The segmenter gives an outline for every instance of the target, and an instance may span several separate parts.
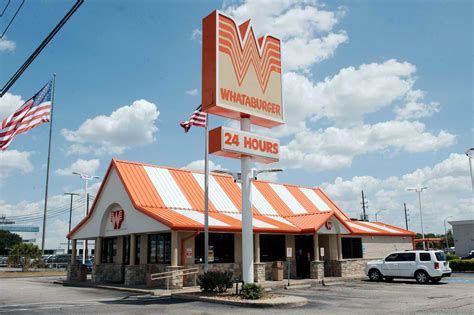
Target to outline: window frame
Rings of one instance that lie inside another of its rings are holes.
[[[341,240],[342,259],[356,259],[363,258],[363,247],[362,238],[360,237],[342,237]],[[347,247],[347,246],[349,246],[349,251]]]

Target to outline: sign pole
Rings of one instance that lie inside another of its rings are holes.
[[[253,253],[254,255],[253,242],[253,220],[251,200],[251,157],[243,155],[241,159],[241,164],[242,208],[242,261],[243,281],[246,283],[254,283],[254,273],[253,266],[254,260]],[[241,118],[241,131],[251,132],[251,124],[249,116]]]
[[[208,272],[208,266],[209,244],[209,227],[208,208],[209,184],[208,186],[209,178],[209,172],[208,143],[209,139],[208,130],[208,116],[206,120],[205,131],[205,174],[204,195],[205,193],[204,200],[204,240],[205,244],[204,245],[204,272]]]

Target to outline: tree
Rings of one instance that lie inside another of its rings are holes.
[[[4,230],[0,230],[0,255],[8,255],[9,249],[13,247],[15,245],[23,242],[23,240],[20,235]]]
[[[8,261],[9,266],[13,267],[16,266],[22,266],[23,271],[27,271],[30,267],[37,266],[41,265],[42,261],[42,253],[38,246],[30,243],[20,243],[15,245],[11,248],[10,255]]]

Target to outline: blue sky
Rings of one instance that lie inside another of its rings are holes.
[[[18,103],[34,94],[56,72],[57,77],[50,187],[51,207],[62,208],[68,201],[59,196],[65,191],[80,190],[83,183],[76,177],[66,176],[74,167],[103,176],[112,157],[175,167],[184,167],[203,158],[203,131],[197,127],[185,135],[179,125],[200,102],[201,68],[201,45],[199,36],[202,18],[215,9],[221,9],[242,22],[244,18],[251,17],[258,34],[272,33],[283,39],[284,97],[288,126],[270,132],[279,137],[283,147],[280,165],[285,168],[284,172],[270,179],[282,182],[322,187],[337,204],[354,217],[360,212],[360,189],[365,190],[369,200],[369,213],[386,208],[379,218],[388,223],[403,227],[402,202],[410,204],[412,230],[419,230],[415,195],[404,191],[405,186],[423,184],[431,187],[426,193],[425,231],[441,232],[443,217],[452,215],[457,219],[473,218],[474,214],[467,159],[462,153],[473,144],[472,75],[472,3],[468,1],[346,1],[316,2],[248,1],[242,2],[198,1],[87,1],[59,33],[0,102],[0,120],[13,111]],[[15,215],[41,212],[46,162],[48,125],[44,124],[26,134],[16,137],[9,149],[10,153],[0,155],[0,214]],[[30,1],[25,4],[0,45],[0,80],[3,84],[68,10],[74,1]],[[49,245],[54,246],[64,229],[65,216],[58,216],[48,224],[58,229]],[[213,162],[227,169],[239,169],[238,161],[212,157]],[[211,117],[211,127],[233,124],[218,117]],[[14,11],[11,7],[0,20],[0,30]],[[108,126],[107,132],[99,132],[97,126]]]

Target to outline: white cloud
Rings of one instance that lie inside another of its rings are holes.
[[[416,187],[424,184],[429,188],[422,193],[422,203],[424,227],[424,232],[444,233],[443,226],[443,219],[450,215],[454,216],[453,220],[472,219],[474,206],[470,184],[469,168],[466,156],[461,154],[451,154],[448,158],[431,167],[427,166],[401,176],[393,176],[381,179],[370,176],[356,176],[347,181],[338,176],[333,183],[323,183],[321,187],[337,205],[353,217],[358,217],[361,212],[360,207],[360,198],[361,190],[364,190],[369,205],[368,212],[372,221],[375,212],[381,209],[388,209],[380,213],[378,220],[401,227],[405,226],[403,210],[403,203],[406,202],[410,212],[409,228],[418,232],[421,232],[417,194],[406,191],[406,187]]]
[[[236,4],[224,5],[224,11],[235,19],[239,24],[250,18],[255,31],[259,36],[269,34],[279,37],[283,42],[283,67],[286,71],[293,70],[304,70],[311,65],[322,61],[332,56],[339,45],[348,41],[347,33],[342,30],[334,31],[335,26],[346,13],[345,9],[341,7],[335,11],[331,11],[313,1],[262,0],[247,0],[242,3]]]
[[[305,130],[296,134],[294,139],[281,147],[281,163],[288,168],[304,168],[311,171],[327,170],[350,166],[354,157],[359,155],[386,150],[404,150],[411,153],[422,152],[440,149],[452,145],[456,140],[455,136],[445,131],[441,131],[436,135],[426,131],[426,127],[422,122],[396,121],[388,121],[371,125],[367,124],[350,128],[343,128],[331,127],[315,131]]]
[[[0,98],[0,121],[2,121],[17,110],[24,102],[21,97],[20,95],[15,95],[7,92],[4,96]]]
[[[61,176],[72,176],[72,172],[77,172],[89,175],[97,175],[95,174],[101,162],[97,159],[93,159],[89,160],[78,159],[68,167],[63,169],[57,169],[55,173]]]
[[[198,89],[196,88],[193,89],[185,91],[186,94],[192,96],[196,96],[198,93]]]
[[[154,136],[158,129],[154,124],[160,114],[155,104],[142,99],[134,101],[132,105],[120,107],[109,116],[101,115],[87,120],[75,131],[62,128],[61,132],[67,141],[72,143],[68,149],[68,154],[79,153],[87,153],[92,151],[98,154],[121,154],[127,149],[134,146],[141,146],[152,143],[155,139]]]
[[[22,173],[28,173],[33,170],[33,166],[30,159],[32,152],[19,151],[15,150],[9,150],[5,151],[0,151],[0,181],[11,175],[14,171],[19,171]]]
[[[205,161],[203,160],[192,161],[181,169],[185,169],[193,171],[204,171]],[[218,164],[214,163],[213,161],[209,160],[209,169],[211,172],[217,170],[227,170],[227,169]]]
[[[0,52],[13,52],[16,48],[16,43],[13,41],[9,40],[5,37],[4,37],[0,39]]]
[[[192,33],[191,38],[192,40],[197,41],[202,44],[202,31],[199,29],[194,29]]]
[[[400,120],[415,119],[419,119],[425,117],[430,117],[435,113],[439,112],[440,108],[440,102],[435,102],[425,103],[418,101],[423,99],[425,94],[422,90],[413,90],[408,93],[406,98],[407,102],[403,108],[398,106],[393,110],[397,116],[396,118]]]

